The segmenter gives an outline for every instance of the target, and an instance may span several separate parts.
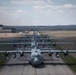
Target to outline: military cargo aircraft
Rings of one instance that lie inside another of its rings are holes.
[[[43,50],[38,48],[39,43],[40,44],[43,44],[43,42],[38,42],[38,44],[36,38],[37,36],[35,31],[33,31],[33,36],[31,36],[32,38],[33,39],[29,42],[25,42],[11,43],[0,43],[1,44],[14,44],[14,46],[22,44],[24,45],[29,44],[31,44],[31,49],[24,50],[26,49],[22,50],[0,50],[0,55],[1,53],[6,55],[7,57],[8,55],[8,54],[12,53],[13,54],[13,58],[15,58],[17,53],[20,53],[20,56],[24,56],[24,53],[30,53],[31,55],[29,59],[29,63],[32,65],[37,66],[35,65],[39,65],[43,63],[44,59],[42,55],[42,53],[48,53],[50,57],[54,52],[57,58],[59,57],[59,53],[64,53],[64,56],[68,55],[68,53],[75,53],[76,51],[76,50],[56,50],[48,48],[49,49],[43,49]],[[65,43],[63,42],[59,42],[61,43],[57,42],[60,44],[64,44]],[[70,43],[66,42],[65,44],[67,44],[72,43],[73,44],[72,42],[68,42]],[[51,44],[48,42],[46,42],[46,44]],[[40,38],[40,35],[39,36]],[[44,43],[45,45],[45,42]]]

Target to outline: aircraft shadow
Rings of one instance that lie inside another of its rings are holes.
[[[44,63],[47,65],[67,65],[71,66],[76,65],[76,63]]]
[[[76,63],[44,63],[39,66],[39,65],[36,67],[45,67],[45,65],[76,65]],[[10,63],[8,64],[0,64],[0,66],[17,66],[22,65],[26,66],[27,65],[31,65],[28,63]]]

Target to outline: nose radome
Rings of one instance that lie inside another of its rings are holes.
[[[35,57],[34,62],[38,62],[38,58],[36,58]]]

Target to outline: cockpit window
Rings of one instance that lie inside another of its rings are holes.
[[[33,55],[33,57],[39,57],[39,55]]]

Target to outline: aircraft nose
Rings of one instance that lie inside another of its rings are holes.
[[[35,57],[34,62],[38,62],[38,58],[36,58]]]
[[[39,65],[43,62],[43,58],[41,57],[33,57],[35,58],[31,59],[31,64],[34,65]]]

